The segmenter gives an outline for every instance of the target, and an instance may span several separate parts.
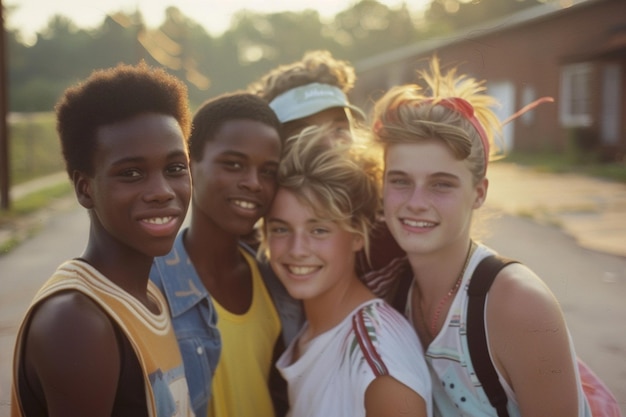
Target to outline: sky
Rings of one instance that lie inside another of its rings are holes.
[[[50,18],[56,14],[68,17],[79,27],[87,29],[101,25],[106,14],[121,11],[131,13],[139,9],[148,27],[155,27],[164,21],[164,10],[171,5],[178,7],[184,15],[204,26],[209,34],[218,35],[229,28],[232,15],[242,9],[265,13],[269,13],[288,10],[297,11],[315,8],[323,18],[327,18],[359,2],[356,0],[191,0],[2,0],[4,7],[16,7],[5,16],[6,26],[11,29],[18,28],[26,40],[33,39],[36,33],[46,27]],[[411,10],[421,8],[429,0],[405,0]],[[402,4],[403,0],[378,0],[390,7],[395,8]]]

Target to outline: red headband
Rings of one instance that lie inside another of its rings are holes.
[[[451,97],[445,98],[439,100],[433,104],[441,105],[449,109],[459,113],[471,123],[479,135],[483,146],[485,165],[485,171],[489,161],[490,145],[486,132],[482,125],[475,115],[473,106],[465,99],[458,97]],[[435,99],[429,99],[424,102],[433,102]]]
[[[479,121],[474,114],[474,107],[466,100],[459,97],[450,97],[438,100],[435,104],[441,105],[451,110],[458,112],[468,120],[472,124],[479,135],[483,146],[485,163],[485,171],[489,160],[490,144],[486,132]],[[382,126],[382,122],[379,118],[373,125],[373,130],[376,135]],[[421,101],[417,106],[427,103],[432,103],[436,98],[431,98]],[[398,105],[393,107],[396,108],[400,106]]]
[[[458,112],[470,122],[478,133],[483,146],[485,163],[485,172],[489,160],[490,148],[490,144],[485,130],[475,115],[473,106],[465,99],[458,97],[450,97],[439,99],[435,104],[439,104],[451,110]],[[503,126],[523,114],[533,109],[543,103],[555,101],[552,97],[546,96],[538,99],[527,105],[506,119],[501,124]],[[382,122],[379,118],[373,125],[374,134],[378,132],[382,126]],[[433,98],[422,100],[420,104],[427,103],[432,103],[437,99]]]

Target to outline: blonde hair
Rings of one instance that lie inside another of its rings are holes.
[[[297,87],[317,82],[337,87],[347,94],[353,88],[356,78],[354,68],[347,62],[333,58],[329,51],[323,50],[315,50],[305,53],[301,60],[286,65],[282,65],[272,70],[259,80],[251,84],[248,88],[250,92],[259,96],[268,102],[287,91]]]
[[[488,161],[494,154],[494,139],[500,135],[502,125],[490,107],[497,104],[495,98],[484,93],[486,89],[483,81],[478,81],[466,75],[458,74],[455,67],[442,74],[438,58],[435,56],[430,60],[429,71],[417,71],[427,91],[418,85],[405,85],[392,88],[375,104],[373,118],[373,131],[376,139],[382,143],[385,148],[390,145],[400,143],[412,143],[425,140],[442,140],[459,160],[465,160],[476,183],[485,176]]]
[[[313,209],[318,216],[335,222],[347,231],[358,234],[363,238],[365,252],[369,260],[369,234],[381,208],[381,195],[382,161],[379,149],[364,132],[353,133],[351,140],[344,140],[336,137],[335,130],[327,126],[312,126],[304,129],[300,134],[287,139],[278,174],[278,186],[287,190]],[[260,253],[267,255],[267,234],[264,225]]]

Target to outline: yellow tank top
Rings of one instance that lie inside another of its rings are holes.
[[[208,417],[274,417],[274,411],[268,387],[268,380],[272,363],[273,350],[281,329],[279,318],[274,305],[263,282],[256,262],[252,256],[241,250],[251,270],[253,291],[252,302],[248,311],[241,315],[231,313],[213,300],[217,312],[218,320],[217,326],[220,331],[222,339],[222,350],[212,384],[212,396],[208,413]]]

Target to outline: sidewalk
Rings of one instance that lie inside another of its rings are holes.
[[[558,227],[571,236],[583,247],[608,254],[626,257],[626,185],[580,175],[540,173],[529,168],[502,161],[491,163],[488,175],[490,182],[486,207],[511,215],[529,217],[540,223]],[[48,208],[10,225],[0,226],[0,247],[12,240],[21,241],[43,224],[55,211],[76,207],[75,196],[71,194],[53,204]],[[62,172],[14,187],[11,191],[12,198],[18,198],[35,189],[55,184],[67,180],[66,174]]]
[[[626,184],[617,183],[575,174],[554,174],[537,172],[530,168],[504,162],[496,162],[489,167],[489,175],[490,183],[486,206],[499,209],[506,214],[529,217],[540,223],[556,226],[574,238],[581,247],[608,254],[626,257]]]
[[[30,236],[40,228],[43,227],[50,217],[60,210],[66,210],[77,206],[76,197],[72,194],[68,194],[67,196],[56,200],[47,207],[29,215],[21,217],[14,221],[7,224],[0,224],[0,248],[4,248],[12,244],[17,244]],[[23,197],[35,191],[56,185],[69,180],[66,172],[62,171],[21,184],[11,187],[10,192],[11,202]]]

